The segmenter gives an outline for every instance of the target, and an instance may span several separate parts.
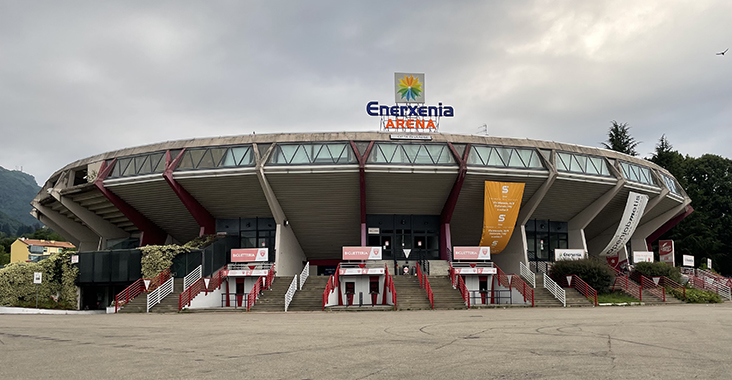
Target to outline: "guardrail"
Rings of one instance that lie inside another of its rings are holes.
[[[151,279],[150,283],[147,288],[147,292],[150,292],[154,290],[169,279],[171,275],[170,268],[167,268],[152,279]]]
[[[265,285],[264,283],[264,289],[270,289],[274,280],[276,271],[275,268],[275,264],[271,264],[273,265],[270,267],[265,279],[266,283]]]
[[[418,262],[417,267],[417,274],[420,284],[421,289],[425,289],[432,309],[434,309],[434,296],[427,276],[421,271],[421,266]]]
[[[696,275],[699,277],[707,277],[712,278],[716,281],[722,283],[720,284],[728,287],[732,287],[732,279],[718,274],[708,270],[698,269],[696,269]]]
[[[334,284],[334,275],[331,275],[328,280],[325,288],[323,294],[322,306],[322,310],[325,310],[326,305],[328,301],[329,294],[333,291],[334,287],[333,282]]]
[[[686,288],[667,277],[664,276],[660,276],[659,284],[664,287],[666,287],[681,291],[683,296],[684,300],[686,300]]]
[[[544,288],[548,289],[563,305],[563,307],[566,307],[566,294],[565,290],[561,287],[545,273],[543,273],[543,278]]]
[[[294,277],[284,297],[285,297],[285,312],[287,312],[289,305],[291,302],[298,287],[298,278]]]
[[[395,289],[394,282],[393,284],[393,279],[388,270],[388,266],[389,265],[385,264],[385,279],[388,283],[387,287],[391,291],[392,297],[392,301],[394,306],[394,310],[397,310],[397,295]],[[384,294],[384,297],[386,297],[386,294]]]
[[[262,283],[266,280],[264,276],[260,276],[255,283],[251,290],[247,296],[247,303],[246,308],[248,312],[253,307],[260,294],[262,290]]]
[[[519,262],[520,266],[520,274],[522,278],[530,284],[532,288],[536,288],[536,278],[535,273],[530,270],[523,262]]]
[[[615,273],[616,277],[613,283],[612,287],[612,291],[619,289],[642,302],[642,287],[630,281],[627,275],[622,271],[614,267],[610,267]]]
[[[309,262],[307,262],[301,273],[299,277],[299,290],[302,290],[302,288],[305,282],[309,276],[309,272],[310,266]]]
[[[597,291],[590,286],[577,275],[572,275],[563,277],[571,277],[571,280],[563,279],[568,282],[568,287],[576,289],[588,299],[595,302],[594,303],[596,307],[598,305],[597,298]]]
[[[730,287],[727,286],[714,281],[707,281],[706,279],[698,277],[693,275],[689,275],[690,282],[694,288],[705,290],[712,291],[727,299],[728,300],[732,300],[732,293]]]
[[[186,306],[190,306],[191,302],[196,296],[202,292],[208,293],[209,292],[219,288],[224,278],[223,272],[226,267],[226,265],[219,270],[210,278],[200,278],[182,291],[179,295],[179,311],[183,309]],[[207,288],[205,282],[206,279],[210,280]]]
[[[538,273],[543,273],[550,274],[552,264],[551,262],[541,261],[529,261],[529,267],[533,272]]]
[[[452,267],[452,263],[449,263],[449,275],[451,283],[453,288],[456,289],[457,286],[455,269]]]
[[[161,302],[164,298],[173,292],[174,278],[170,277],[166,282],[159,286],[152,292],[148,293],[147,300],[147,305],[146,312],[149,312],[150,309]]]
[[[666,302],[665,288],[657,284],[652,280],[636,271],[631,274],[630,278],[641,285],[642,289],[644,289],[654,296],[660,299],[664,302]],[[660,277],[659,280],[660,283]]]
[[[506,287],[510,290],[511,286],[511,282],[509,278],[500,268],[496,266],[497,273],[495,276],[497,277],[499,286],[500,285]]]
[[[517,290],[522,294],[524,299],[524,303],[531,301],[531,306],[533,307],[535,306],[534,293],[534,289],[528,285],[523,280],[519,275],[513,274],[511,277],[510,284],[513,288]]]
[[[183,289],[187,289],[189,287],[195,282],[202,277],[202,265],[199,265],[198,267],[193,270],[188,274],[184,277],[183,284]]]
[[[458,275],[457,278],[457,288],[459,291],[465,303],[469,310],[471,307],[470,298],[470,294],[466,286],[462,277]]]
[[[121,292],[115,295],[115,313],[117,313],[120,307],[124,306],[126,304],[131,300],[140,294],[145,291],[144,283],[143,279],[138,279],[126,288]]]

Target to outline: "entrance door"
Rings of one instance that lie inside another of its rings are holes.
[[[237,278],[236,281],[236,299],[237,305],[238,307],[242,307],[243,299],[245,291],[245,289],[244,278]]]

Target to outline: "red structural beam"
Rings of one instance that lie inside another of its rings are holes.
[[[166,167],[163,173],[163,177],[180,200],[199,225],[199,236],[215,234],[215,218],[184,188],[174,179],[173,172],[181,160],[186,149],[182,149],[176,158],[171,160],[171,155],[170,150],[166,151]]]
[[[105,187],[103,182],[108,176],[116,162],[116,158],[112,160],[109,166],[103,161],[97,178],[94,182],[95,187],[122,213],[141,231],[140,246],[151,245],[164,244],[167,237],[167,233],[134,208],[125,201]]]
[[[367,233],[366,226],[366,193],[365,170],[365,166],[366,160],[372,149],[375,142],[371,141],[363,154],[358,149],[354,141],[350,141],[352,148],[356,154],[359,165],[359,183],[360,195],[361,239],[361,245],[366,246]]]
[[[670,220],[660,227],[655,231],[646,239],[648,251],[652,250],[651,244],[659,239],[662,235],[678,224],[684,219],[694,211],[693,206],[689,205],[685,208],[684,212],[676,216]]]
[[[467,159],[471,146],[470,144],[466,144],[462,157],[457,151],[451,143],[447,143],[453,155],[459,163],[459,170],[458,175],[449,195],[442,210],[441,215],[440,248],[440,255],[443,260],[451,260],[448,254],[451,244],[450,224],[465,178],[467,171]]]

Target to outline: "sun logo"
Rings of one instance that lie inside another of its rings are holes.
[[[399,88],[398,93],[400,94],[401,98],[407,101],[413,101],[420,97],[423,90],[422,87],[422,83],[420,83],[418,78],[417,78],[412,75],[405,75],[404,78],[399,80],[398,86]]]

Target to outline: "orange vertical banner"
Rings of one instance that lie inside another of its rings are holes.
[[[483,231],[480,246],[490,246],[491,250],[491,254],[498,254],[505,248],[514,230],[523,195],[525,184],[521,183],[500,182],[486,181],[485,184],[484,207],[484,216]]]

